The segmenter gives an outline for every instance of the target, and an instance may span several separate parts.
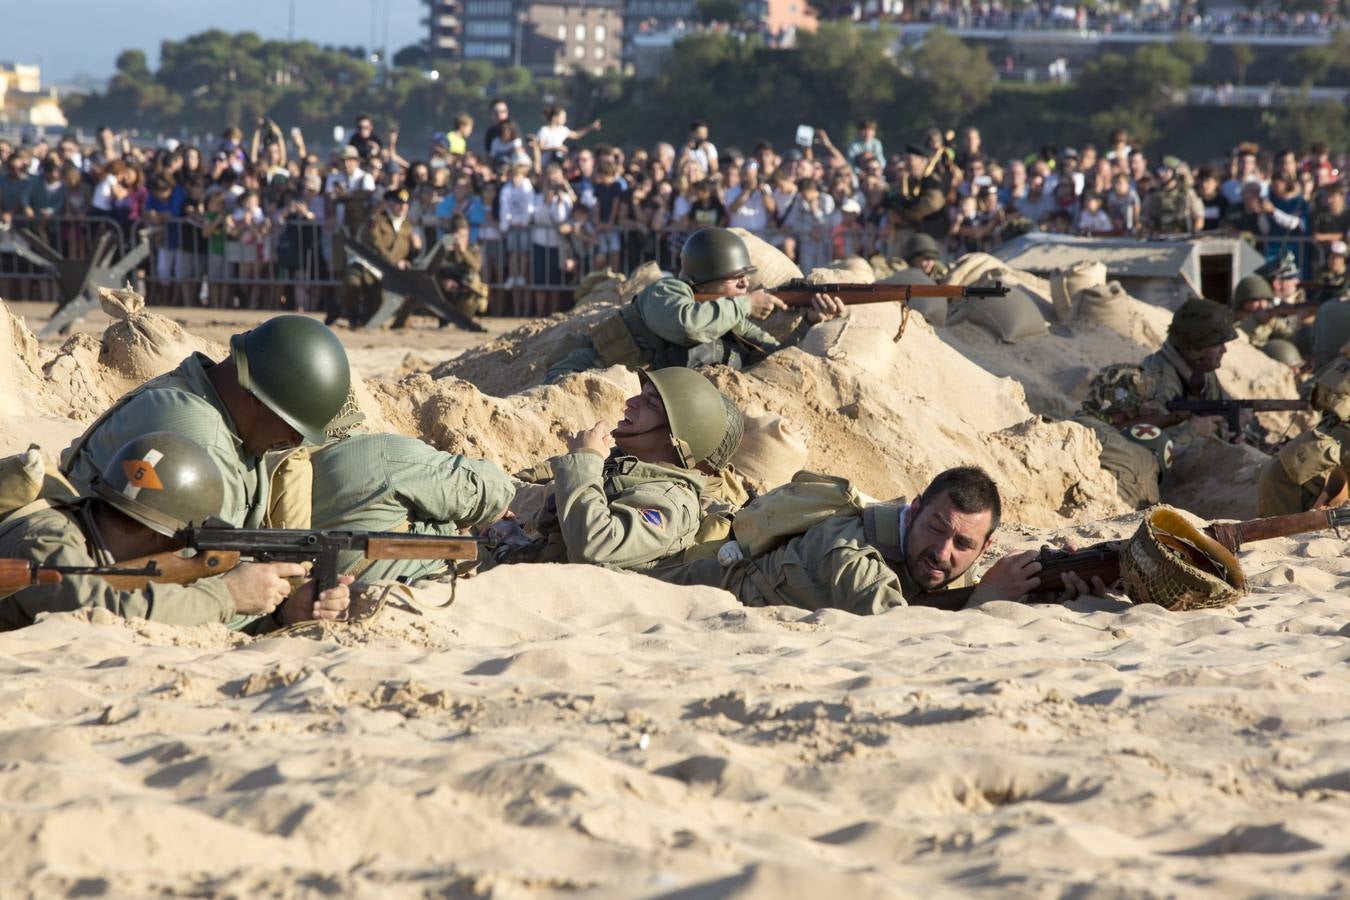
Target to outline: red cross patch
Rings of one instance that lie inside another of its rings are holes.
[[[1161,436],[1162,432],[1160,428],[1150,424],[1138,424],[1130,427],[1130,436],[1139,440],[1152,440]]]

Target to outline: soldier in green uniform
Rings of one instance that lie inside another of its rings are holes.
[[[720,559],[696,561],[679,572],[678,582],[724,587],[747,606],[790,605],[808,609],[835,608],[861,615],[883,613],[924,592],[974,585],[973,566],[989,549],[1002,515],[998,488],[982,469],[961,466],[939,474],[913,504],[899,500],[866,506],[861,512],[834,516],[813,526],[764,555],[748,558],[723,552]],[[980,580],[969,604],[1016,599],[1039,587],[1037,551],[1025,551],[1004,556],[992,565]],[[1090,587],[1074,576],[1071,594],[1106,591],[1098,580]]]
[[[417,230],[409,220],[410,194],[405,188],[392,188],[385,192],[383,206],[375,211],[357,234],[358,239],[378,252],[385,261],[400,268],[408,268],[413,257],[421,248],[422,242]],[[338,318],[345,317],[353,327],[360,327],[376,312],[381,302],[380,273],[357,258],[353,257],[348,260],[342,292],[340,315],[330,315],[326,324],[332,324]]]
[[[678,278],[665,278],[647,287],[617,313],[592,327],[589,345],[573,351],[548,369],[544,383],[553,383],[567,374],[615,365],[644,369],[721,364],[739,368],[756,361],[766,354],[798,342],[812,324],[846,314],[846,307],[836,298],[817,294],[802,325],[782,343],[752,321],[785,307],[781,300],[764,291],[749,292],[750,276],[755,270],[744,242],[728,229],[709,227],[691,234],[681,251],[681,271]]]
[[[1140,366],[1115,363],[1093,377],[1080,413],[1071,420],[1091,429],[1097,436],[1102,446],[1100,465],[1116,478],[1118,495],[1133,509],[1142,509],[1160,502],[1160,478],[1172,462],[1172,442],[1162,428],[1154,424],[1136,421],[1141,416],[1166,412],[1153,404],[1155,385]]]
[[[1236,326],[1247,334],[1252,344],[1273,358],[1297,368],[1303,365],[1304,359],[1299,349],[1300,333],[1304,327],[1297,317],[1277,315],[1278,309],[1274,304],[1275,293],[1269,282],[1261,275],[1253,274],[1242,278],[1234,289],[1233,300],[1237,315],[1241,317]]]
[[[611,431],[603,423],[569,436],[567,453],[549,460],[548,498],[532,525],[541,536],[528,544],[510,543],[496,553],[493,562],[573,562],[648,572],[693,546],[701,525],[708,476],[721,472],[739,444],[743,430],[743,415],[704,375],[690,369],[670,368],[641,373],[642,391],[627,401],[624,416]]]
[[[487,525],[497,520],[507,508],[515,489],[510,479],[495,463],[440,451],[416,438],[392,434],[353,433],[313,451],[311,455],[313,497],[312,504],[312,527],[319,529],[390,531],[446,536]],[[394,579],[409,582],[445,571],[445,561],[420,559],[364,561],[357,551],[340,554],[340,569],[367,581]]]
[[[1229,398],[1216,377],[1229,343],[1237,337],[1231,311],[1225,306],[1197,296],[1186,301],[1174,314],[1168,330],[1168,337],[1160,349],[1143,360],[1140,367],[1153,385],[1152,399],[1157,408],[1165,409],[1168,402],[1175,400],[1220,400]],[[1150,424],[1160,427],[1179,455],[1187,450],[1195,440],[1213,433],[1223,424],[1218,417],[1199,417],[1183,412],[1161,414],[1145,414],[1123,425]]]
[[[1141,217],[1141,223],[1145,232],[1153,235],[1169,235],[1192,234],[1202,229],[1204,221],[1203,203],[1195,193],[1177,174],[1178,159],[1168,155],[1154,171],[1160,184],[1145,197]]]
[[[489,288],[482,278],[482,259],[480,249],[470,244],[470,228],[466,216],[457,213],[450,218],[448,228],[451,241],[436,270],[436,274],[446,298],[468,318],[485,314],[488,310]]]
[[[1296,437],[1283,446],[1278,453],[1263,466],[1258,481],[1258,511],[1261,516],[1281,515],[1306,511],[1327,500],[1328,482],[1336,474],[1343,483],[1350,460],[1350,358],[1338,357],[1318,373],[1311,398],[1312,406],[1323,413],[1321,421],[1311,430]]]
[[[115,454],[131,439],[151,431],[171,431],[188,438],[206,450],[224,478],[224,496],[220,517],[238,527],[260,527],[268,510],[268,480],[263,458],[268,451],[297,446],[303,440],[321,444],[325,427],[342,406],[350,389],[350,370],[345,350],[330,329],[304,315],[275,316],[252,330],[230,338],[230,357],[218,363],[199,353],[188,357],[174,370],[149,381],[126,394],[63,452],[61,470],[81,491],[86,491]]]
[[[904,246],[903,253],[907,266],[921,271],[935,282],[943,282],[948,272],[948,267],[941,261],[941,255],[937,242],[928,234],[919,232],[910,236]]]
[[[882,202],[890,225],[888,257],[907,256],[902,249],[913,233],[924,233],[935,239],[945,236],[949,223],[947,213],[947,189],[942,180],[934,173],[937,166],[934,155],[911,143],[906,148],[907,165]]]
[[[181,529],[219,515],[225,494],[225,481],[209,453],[189,439],[170,432],[153,432],[134,438],[112,455],[86,495],[71,501],[39,501],[17,511],[0,525],[0,556],[62,566],[105,566],[182,548],[173,535]],[[32,623],[38,614],[100,607],[124,617],[184,625],[218,622],[257,632],[305,620],[340,618],[348,607],[350,578],[315,598],[313,581],[293,594],[288,578],[304,576],[304,567],[294,563],[243,563],[224,573],[185,585],[151,583],[140,589],[122,590],[98,575],[67,575],[58,583],[28,587],[0,601],[0,628],[18,628]]]

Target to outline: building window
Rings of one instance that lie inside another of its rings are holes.
[[[471,21],[465,24],[465,35],[469,37],[501,37],[508,38],[512,35],[510,21],[492,20],[487,21]]]
[[[606,32],[605,26],[602,24],[597,24],[594,29],[594,38],[596,42],[603,42],[605,38]]]
[[[511,0],[470,0],[465,6],[465,12],[467,16],[476,17],[509,17],[511,13]]]
[[[603,46],[596,46],[594,49],[594,58],[597,60],[603,60],[605,56],[605,51]]]
[[[567,36],[567,28],[565,24],[559,24],[557,30],[558,41],[565,41]]]
[[[574,47],[574,56],[578,59],[584,58],[585,54],[585,48],[579,44]]]
[[[585,40],[586,36],[586,28],[584,24],[577,24],[575,27],[575,41],[581,42]]]

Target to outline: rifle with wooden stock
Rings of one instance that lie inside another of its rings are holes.
[[[264,563],[281,562],[312,563],[312,575],[320,592],[338,585],[339,553],[356,550],[369,560],[419,559],[456,561],[476,559],[481,538],[469,536],[442,536],[387,532],[287,529],[245,529],[209,522],[205,526],[184,528],[174,536],[197,555],[186,557],[171,552],[124,562],[123,567],[141,567],[109,574],[95,571],[123,591],[142,588],[149,582],[184,583],[228,571],[242,560]],[[153,565],[153,574],[144,569]]]
[[[48,565],[21,559],[5,558],[0,560],[0,596],[5,596],[16,591],[39,585],[60,583],[65,575],[97,575],[110,579],[119,578],[140,579],[142,583],[150,579],[158,579],[162,572],[153,560],[139,566],[129,563],[112,566],[72,566]]]
[[[1120,553],[1129,540],[1107,541],[1073,552],[1048,548],[1041,549],[1038,559],[1042,566],[1039,590],[1024,597],[1022,602],[1047,604],[1059,602],[1058,597],[1067,587],[1063,576],[1072,572],[1087,583],[1096,576],[1109,585],[1121,578]],[[1237,522],[1215,523],[1204,529],[1205,533],[1233,553],[1238,552],[1245,544],[1312,532],[1337,529],[1350,524],[1350,506]],[[976,587],[926,592],[908,600],[909,605],[956,611],[965,608]]]
[[[951,299],[975,297],[1006,297],[1010,289],[999,281],[989,285],[959,285],[825,283],[813,284],[801,279],[795,279],[766,291],[778,297],[790,308],[810,307],[812,295],[827,294],[837,296],[847,305],[890,302],[900,302],[908,306],[911,299],[929,297]]]

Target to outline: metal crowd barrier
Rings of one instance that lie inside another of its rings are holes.
[[[142,232],[152,249],[134,282],[152,304],[161,305],[320,310],[340,302],[346,268],[336,223],[304,219],[275,223],[255,239],[212,237],[197,217],[153,221]],[[606,270],[627,273],[652,260],[664,271],[678,271],[679,252],[688,229],[650,230],[602,226],[582,240],[537,226],[524,229],[523,237],[480,227],[477,244],[483,260],[482,278],[490,286],[489,315],[542,316],[571,306],[574,289],[589,273]],[[103,230],[114,234],[118,258],[131,247],[137,234],[108,217],[56,217],[14,220],[9,231],[0,230],[0,295],[13,299],[56,300],[54,276],[6,248],[6,235],[22,237],[30,229],[60,254],[77,257],[88,252]],[[776,228],[756,233],[776,247],[791,242],[804,271],[843,256],[900,255],[899,240],[885,228],[863,227],[848,232],[814,235]],[[1307,236],[1254,237],[1254,246],[1269,260],[1292,252],[1308,278],[1315,275],[1327,251]],[[425,250],[442,237],[445,221],[432,217],[419,222]]]

